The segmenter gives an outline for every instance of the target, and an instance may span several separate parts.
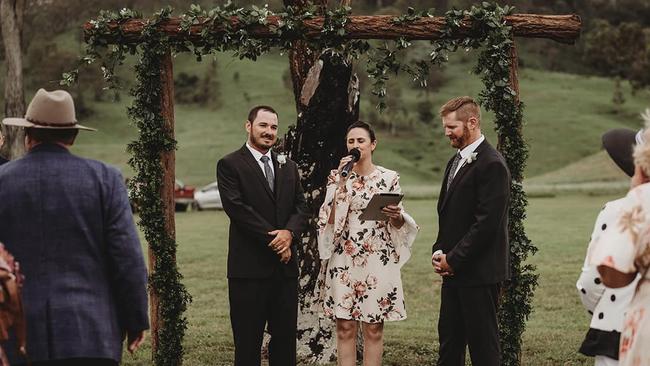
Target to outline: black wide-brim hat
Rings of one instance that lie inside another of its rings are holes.
[[[630,177],[634,176],[635,167],[634,169],[633,151],[634,147],[637,142],[637,135],[638,131],[620,128],[607,131],[602,137],[602,143],[604,148],[615,163],[622,170]]]

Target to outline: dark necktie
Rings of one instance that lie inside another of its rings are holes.
[[[267,181],[272,192],[273,190],[274,192],[274,175],[269,163],[269,157],[265,155],[260,158],[264,166],[264,170]]]
[[[455,157],[453,161],[448,174],[447,185],[446,190],[448,190],[452,182],[455,175],[456,170],[460,162],[461,158],[461,156],[459,152],[458,152]]]

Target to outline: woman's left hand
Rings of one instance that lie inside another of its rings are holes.
[[[394,227],[400,228],[404,223],[404,219],[399,206],[395,205],[389,205],[382,208],[382,212],[389,218],[391,225],[396,226]]]

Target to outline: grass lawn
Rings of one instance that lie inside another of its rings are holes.
[[[527,232],[540,251],[531,260],[538,266],[540,277],[534,303],[534,312],[529,320],[524,338],[523,365],[591,365],[592,360],[578,354],[577,350],[588,327],[589,317],[582,308],[574,286],[581,267],[594,220],[602,204],[615,196],[566,195],[553,198],[531,198],[526,224]],[[228,218],[222,211],[183,212],[176,216],[178,243],[178,262],[186,284],[194,299],[187,313],[189,325],[185,340],[185,365],[232,365],[233,349],[228,311],[226,272],[227,234]],[[422,228],[414,247],[414,254],[403,270],[408,317],[405,321],[386,324],[384,365],[433,365],[436,358],[437,342],[436,326],[438,315],[440,282],[430,266],[430,246],[437,232],[434,200],[410,200],[405,205]],[[147,345],[134,357],[125,353],[124,365],[149,365],[150,350]]]

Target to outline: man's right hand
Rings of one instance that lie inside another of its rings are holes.
[[[276,237],[267,245],[274,251],[279,254],[288,249],[292,243],[293,237],[291,231],[284,229],[279,229],[267,233]]]
[[[287,264],[291,258],[291,250],[292,249],[288,248],[281,253],[279,253],[280,257],[280,261],[284,264]]]
[[[446,255],[440,250],[438,250],[432,254],[432,265],[436,273],[443,277],[448,276],[453,276],[453,272],[446,262]]]
[[[144,330],[142,331],[133,333],[129,332],[127,338],[128,347],[128,351],[132,354],[139,348],[144,341],[145,337],[145,332]]]

